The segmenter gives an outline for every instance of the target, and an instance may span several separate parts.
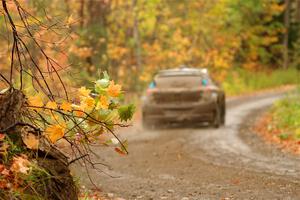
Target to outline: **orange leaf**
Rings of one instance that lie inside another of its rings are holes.
[[[63,102],[60,107],[63,111],[69,112],[72,111],[72,107],[71,103],[67,102]]]
[[[5,168],[6,167],[2,164],[0,164],[0,174]]]
[[[115,146],[115,151],[121,155],[125,155],[127,154],[120,149],[121,148],[116,147]]]
[[[35,95],[37,96],[32,96],[28,98],[28,101],[30,106],[39,107],[43,107],[44,105],[42,99],[40,95]]]
[[[109,104],[108,100],[106,96],[100,96],[99,101],[97,104],[96,110],[103,109],[108,109]]]
[[[52,101],[49,101],[46,105],[47,108],[52,109],[57,109],[57,107],[58,107],[56,102]]]
[[[1,174],[5,176],[9,176],[10,175],[10,171],[8,169],[4,168],[1,170]]]
[[[0,141],[3,141],[5,137],[5,134],[1,133],[0,134]]]
[[[114,81],[111,81],[109,86],[108,87],[108,91],[107,89],[108,94],[112,97],[118,97],[120,95],[121,89],[121,85],[115,84]]]
[[[77,110],[75,111],[74,112],[75,116],[78,117],[83,117],[85,113],[83,111]]]
[[[47,128],[46,127],[45,133],[46,135],[52,143],[58,142],[56,141],[60,139],[64,136],[64,134],[65,130],[66,126],[67,125],[63,124],[61,125],[52,125]]]
[[[19,173],[27,174],[29,170],[29,167],[30,163],[27,159],[26,157],[18,156],[13,158],[13,164],[12,164],[10,169],[12,172]]]

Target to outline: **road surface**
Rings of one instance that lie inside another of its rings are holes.
[[[300,158],[295,156],[283,153],[273,146],[265,143],[255,134],[251,131],[251,127],[257,117],[276,100],[282,97],[281,93],[276,92],[256,96],[231,99],[227,101],[227,112],[226,125],[218,129],[208,127],[188,128],[175,127],[158,130],[143,130],[139,122],[120,135],[129,140],[129,156],[120,156],[111,149],[95,148],[99,156],[94,159],[107,164],[111,167],[100,167],[104,173],[94,170],[89,170],[90,175],[97,186],[112,199],[119,197],[126,199],[177,199],[181,200],[216,199],[300,199]],[[80,177],[82,182],[87,188],[91,186],[84,167],[73,166],[76,172]]]

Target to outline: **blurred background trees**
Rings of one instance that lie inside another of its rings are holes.
[[[61,62],[73,72],[72,82],[78,84],[89,83],[100,75],[102,71],[107,70],[114,80],[122,83],[127,90],[141,91],[158,69],[176,67],[183,64],[196,67],[208,67],[218,80],[223,81],[241,75],[231,74],[239,71],[255,73],[263,71],[269,73],[279,69],[292,70],[300,67],[300,31],[299,27],[300,19],[300,0],[213,0],[209,1],[201,0],[194,1],[186,0],[176,1],[168,0],[23,0],[24,4],[42,20],[50,23],[64,23],[68,24],[69,29],[59,30],[59,34],[65,34],[65,39],[56,43],[50,43],[46,49],[61,53]],[[55,35],[43,34],[41,28],[37,26],[36,33],[44,39],[55,39]],[[2,18],[0,22],[1,34],[4,38],[6,34],[2,32],[5,22]],[[1,66],[7,66],[5,59],[1,59]],[[51,13],[52,18],[48,17],[45,13]],[[1,55],[5,57],[7,53],[2,51]],[[68,34],[71,30],[76,33]],[[3,39],[2,44],[7,44]]]

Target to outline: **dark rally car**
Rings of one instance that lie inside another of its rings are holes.
[[[153,127],[159,124],[185,122],[192,122],[195,124],[205,122],[207,122],[217,128],[221,125],[225,123],[225,93],[211,78],[208,73],[207,69],[201,69],[184,67],[182,68],[171,69],[159,71],[150,84],[142,101],[142,118],[144,127]]]

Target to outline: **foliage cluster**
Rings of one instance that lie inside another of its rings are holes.
[[[81,87],[77,92],[77,96],[72,101],[64,99],[54,100],[44,100],[48,98],[42,93],[37,93],[28,95],[28,104],[27,106],[29,114],[24,117],[23,121],[26,123],[30,123],[34,122],[34,126],[43,132],[43,134],[50,142],[54,144],[59,140],[63,138],[73,146],[73,144],[84,144],[97,142],[99,136],[105,133],[113,133],[114,127],[119,126],[126,126],[121,123],[126,122],[132,118],[134,111],[134,105],[122,105],[121,103],[122,95],[121,86],[111,81],[107,73],[104,73],[103,78],[95,82],[94,88],[88,89],[85,87]],[[38,148],[38,143],[39,139],[33,135],[29,134],[23,139],[28,148],[34,149]],[[122,152],[126,153],[126,148],[124,146],[117,152]],[[122,141],[118,141],[121,145]]]

